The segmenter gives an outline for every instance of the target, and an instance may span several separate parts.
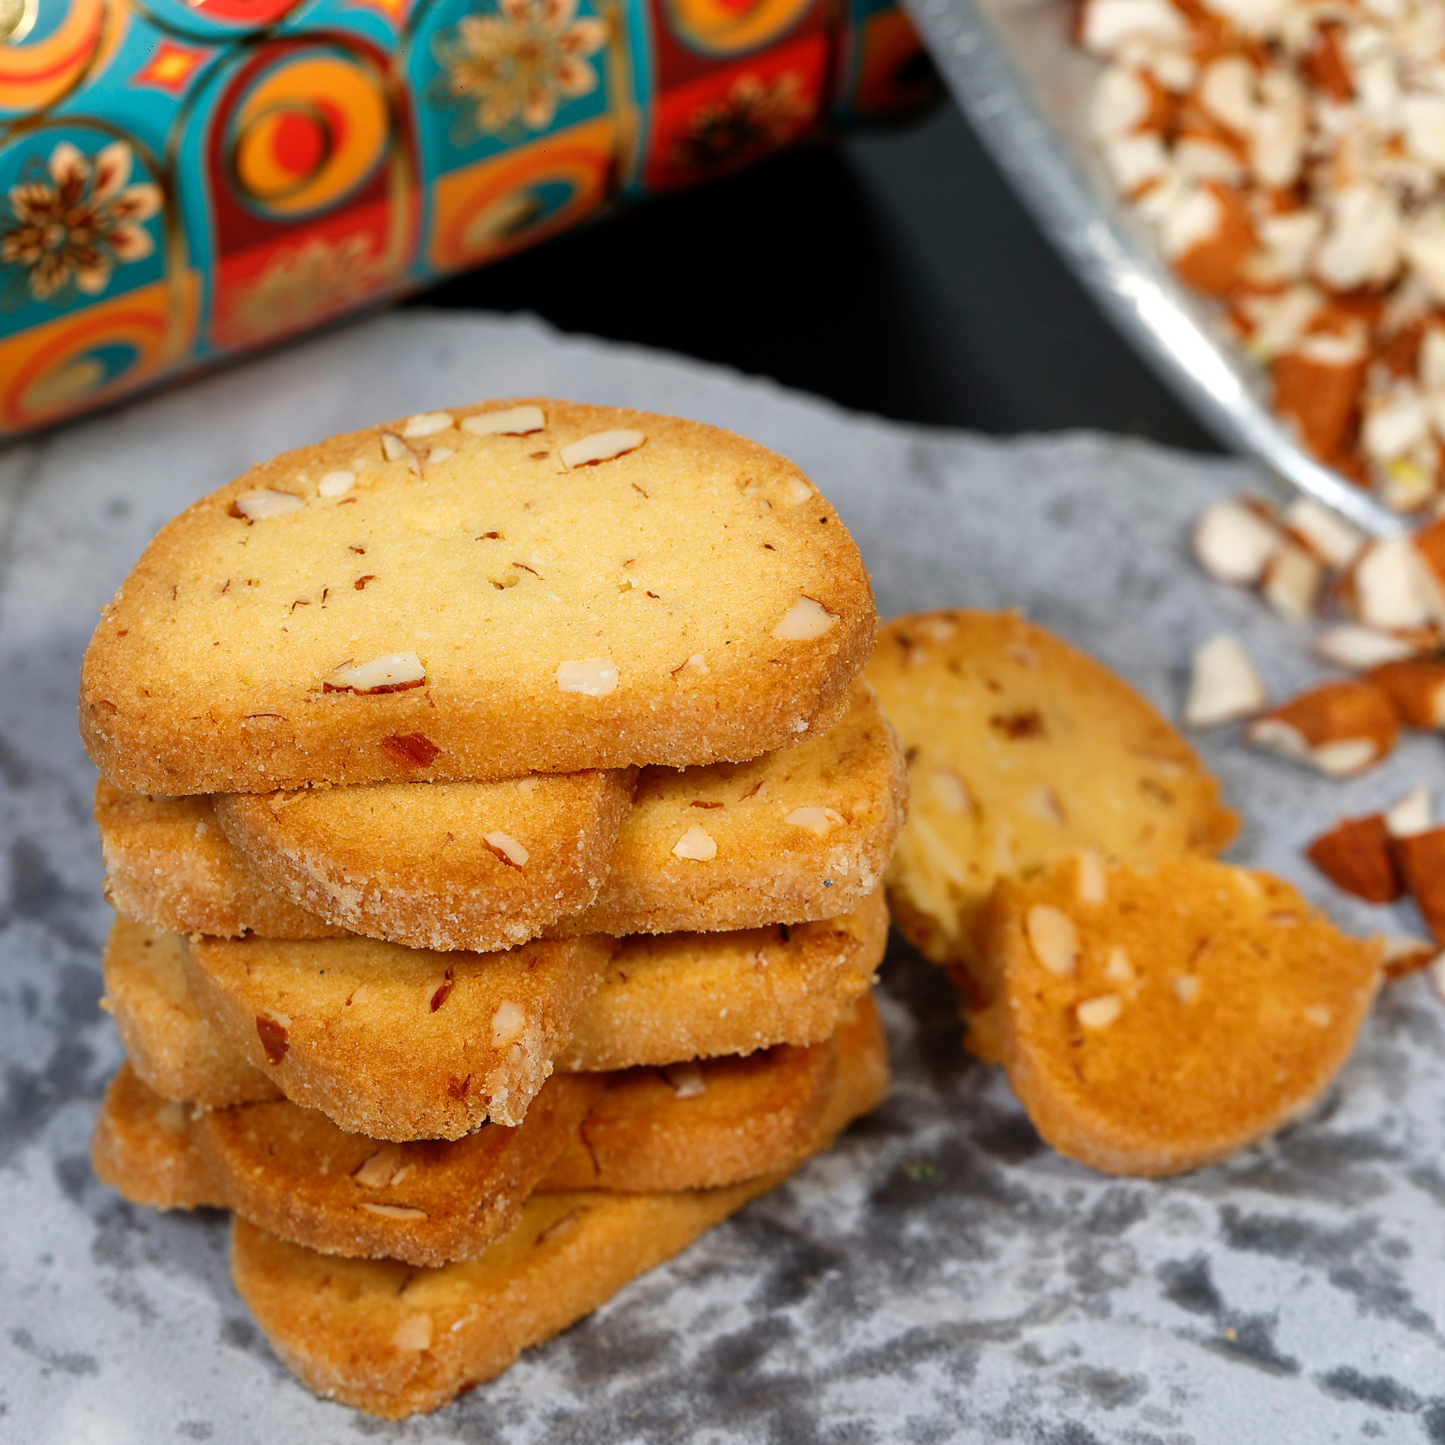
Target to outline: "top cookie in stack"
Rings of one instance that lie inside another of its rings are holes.
[[[110,783],[149,794],[251,793],[316,784],[474,780],[652,764],[679,767],[753,757],[830,726],[844,711],[848,684],[872,650],[877,615],[858,551],[832,509],[794,465],[758,445],[717,428],[646,413],[553,401],[508,401],[415,416],[281,455],[199,501],[159,531],[104,614],[82,666],[81,728],[88,751]]]

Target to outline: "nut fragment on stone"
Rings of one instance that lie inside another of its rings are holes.
[[[674,845],[672,851],[679,859],[706,861],[715,857],[718,850],[716,841],[708,832],[699,825],[694,824],[687,829]]]
[[[1430,933],[1437,941],[1445,945],[1445,827],[1435,827],[1419,833],[1394,838],[1393,851],[1407,889],[1413,898]]]
[[[1098,1030],[1105,1028],[1117,1020],[1122,1010],[1122,1002],[1118,995],[1108,994],[1086,1000],[1077,1005],[1075,1012],[1080,1024],[1087,1028]]]
[[[835,625],[837,618],[820,603],[808,596],[801,596],[789,609],[773,629],[772,635],[776,638],[789,641],[810,641],[822,636]]]
[[[1198,728],[1212,727],[1254,715],[1266,706],[1268,699],[1263,681],[1241,644],[1231,635],[1220,633],[1198,648],[1193,656],[1191,681],[1182,717],[1187,727]]]
[[[1371,670],[1369,677],[1390,695],[1405,723],[1412,727],[1429,730],[1445,728],[1445,662],[1416,658],[1382,664]]]
[[[1408,538],[1396,537],[1372,542],[1361,552],[1350,574],[1350,587],[1358,619],[1366,625],[1384,631],[1401,630],[1422,627],[1430,621],[1432,612],[1425,571],[1418,554]]]
[[[478,435],[526,435],[543,430],[546,423],[541,407],[526,405],[488,412],[466,418],[461,424],[461,429]]]
[[[528,862],[529,852],[521,842],[501,831],[494,831],[483,834],[483,841],[491,851],[513,867],[521,868]]]
[[[706,1092],[706,1083],[699,1063],[695,1060],[666,1065],[662,1071],[674,1089],[675,1097],[680,1100],[695,1097]]]
[[[594,697],[607,696],[616,690],[619,678],[618,668],[610,658],[593,658],[559,663],[556,674],[559,689],[563,692],[572,692]]]
[[[1284,512],[1283,521],[1288,531],[1301,541],[1325,566],[1341,571],[1350,565],[1364,544],[1364,537],[1359,531],[1333,511],[1311,498],[1301,497],[1293,501]]]
[[[1400,978],[1429,966],[1442,956],[1437,944],[1416,935],[1399,934],[1384,936],[1382,943],[1382,968],[1387,978],[1392,979]]]
[[[1389,835],[1396,838],[1407,837],[1427,831],[1434,826],[1432,801],[1429,789],[1422,785],[1417,785],[1384,811],[1384,822]]]
[[[1313,614],[1323,577],[1323,571],[1318,561],[1306,550],[1291,543],[1283,543],[1271,556],[1266,565],[1260,588],[1261,593],[1278,614],[1290,621],[1302,621]]]
[[[509,1000],[504,1000],[495,1010],[492,1020],[492,1042],[495,1047],[511,1043],[521,1035],[526,1023],[526,1014],[522,1007]]]
[[[323,475],[318,485],[318,494],[325,498],[333,498],[345,495],[355,484],[357,480],[356,472],[349,470],[336,470]]]
[[[292,493],[271,489],[264,489],[242,493],[232,504],[233,512],[251,522],[263,521],[293,512],[305,506],[304,499]]]
[[[825,807],[805,807],[796,809],[787,815],[783,821],[788,824],[806,829],[820,836],[826,835],[834,826],[841,825],[844,821],[842,815],[834,809]]]
[[[1026,920],[1026,931],[1031,948],[1041,964],[1051,973],[1059,977],[1067,977],[1073,974],[1077,965],[1078,951],[1077,932],[1071,918],[1049,905],[1037,904],[1030,908]]]
[[[572,469],[616,459],[641,447],[646,439],[644,432],[628,429],[613,429],[584,437],[560,448],[559,455],[565,467]]]
[[[1329,683],[1300,695],[1250,724],[1244,733],[1246,742],[1316,768],[1329,776],[1344,777],[1367,770],[1391,751],[1398,735],[1399,719],[1391,699],[1377,684],[1363,680]]]
[[[453,416],[449,412],[438,412],[417,414],[407,419],[403,426],[402,437],[408,439],[423,438],[452,428],[455,424]]]
[[[335,672],[323,685],[324,692],[349,691],[360,694],[380,694],[404,690],[423,685],[426,678],[425,668],[415,652],[383,655],[360,664],[345,667]]]
[[[1355,670],[1365,671],[1385,663],[1407,659],[1415,654],[1416,648],[1407,640],[1363,625],[1347,623],[1328,628],[1317,636],[1314,646],[1317,655],[1337,666]]]
[[[1342,890],[1371,903],[1384,904],[1398,899],[1405,892],[1390,849],[1390,834],[1382,815],[1372,814],[1364,817],[1342,820],[1333,828],[1313,840],[1306,850],[1306,856],[1322,874]]]
[[[1196,520],[1192,538],[1195,557],[1204,570],[1218,581],[1241,586],[1255,585],[1262,579],[1267,562],[1282,542],[1280,530],[1243,503],[1232,499],[1218,502],[1206,507]]]

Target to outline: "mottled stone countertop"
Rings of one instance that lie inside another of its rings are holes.
[[[89,1173],[87,1139],[120,1045],[97,1001],[107,912],[89,804],[93,778],[73,721],[76,670],[98,609],[159,523],[260,456],[363,422],[486,395],[550,393],[676,412],[736,428],[793,456],[833,500],[862,547],[884,614],[945,604],[1014,605],[1100,656],[1175,715],[1190,649],[1222,626],[1242,636],[1279,695],[1320,675],[1304,639],[1250,597],[1214,586],[1184,560],[1188,519],[1209,498],[1257,481],[1248,467],[1087,434],[999,441],[886,424],[690,362],[553,335],[535,322],[408,313],[356,326],[0,455],[0,992],[0,1440],[36,1445],[404,1441],[1130,1442],[1445,1441],[1445,1009],[1420,976],[1387,988],[1350,1063],[1311,1118],[1223,1167],[1164,1183],[1107,1179],[1042,1147],[999,1074],[962,1056],[948,985],[899,945],[884,965],[882,994],[898,1075],[893,1097],[827,1155],[495,1381],[437,1415],[388,1426],[310,1397],[274,1359],[230,1287],[221,1215],[165,1216],[124,1204]],[[1414,736],[1376,773],[1336,784],[1242,749],[1226,731],[1203,742],[1246,826],[1230,856],[1280,871],[1349,927],[1419,927],[1333,895],[1300,858],[1300,846],[1340,814],[1372,811],[1418,782],[1445,783],[1439,739]]]

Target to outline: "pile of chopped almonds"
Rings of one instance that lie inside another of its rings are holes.
[[[1112,179],[1152,229],[1166,258],[1186,282],[1224,301],[1229,321],[1247,348],[1271,372],[1275,409],[1310,451],[1404,514],[1430,509],[1445,499],[1445,5],[1439,0],[1084,0],[1077,31],[1081,45],[1107,61],[1094,92],[1091,124]]]
[[[1314,640],[1319,657],[1353,674],[1310,689],[1271,709],[1265,683],[1237,638],[1220,633],[1197,649],[1182,717],[1187,727],[1204,728],[1244,720],[1243,741],[1339,778],[1366,772],[1390,754],[1403,728],[1445,732],[1445,518],[1411,536],[1369,542],[1313,501],[1298,499],[1281,512],[1261,498],[1248,495],[1211,504],[1197,517],[1192,537],[1195,560],[1220,582],[1256,588],[1283,618],[1298,622],[1322,613],[1335,614]],[[1386,938],[1386,970],[1394,976],[1431,962],[1445,945],[1445,826],[1436,826],[1429,791],[1418,787],[1381,813],[1342,821],[1308,848],[1310,860],[1338,887],[1373,904],[1391,903],[1409,894],[1436,942],[1405,936]]]

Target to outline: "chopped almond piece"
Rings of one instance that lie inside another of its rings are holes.
[[[1383,970],[1387,979],[1394,980],[1429,966],[1440,955],[1438,947],[1430,941],[1411,935],[1387,935],[1384,939],[1382,962]]]
[[[1265,707],[1268,700],[1264,684],[1248,655],[1238,641],[1222,632],[1196,650],[1193,657],[1191,683],[1184,710],[1184,723],[1191,728],[1209,727],[1251,716]]]
[[[1303,621],[1313,613],[1323,574],[1321,566],[1311,553],[1291,543],[1283,543],[1269,559],[1261,585],[1261,593],[1278,614],[1290,621]]]
[[[1324,461],[1337,458],[1348,442],[1356,420],[1366,373],[1366,356],[1361,348],[1348,355],[1342,347],[1339,359],[1317,355],[1302,348],[1276,356],[1271,368],[1275,412],[1296,426],[1302,446]],[[1306,338],[1314,341],[1334,338]]]
[[[1434,826],[1432,801],[1429,788],[1417,785],[1384,812],[1385,827],[1393,838],[1407,837],[1428,831]]]
[[[1241,280],[1243,267],[1257,245],[1246,200],[1239,191],[1218,183],[1211,183],[1200,194],[1200,202],[1206,196],[1214,203],[1208,219],[1212,223],[1206,232],[1185,249],[1171,256],[1175,269],[1186,282],[1210,294],[1224,295]]]
[[[1426,730],[1445,727],[1445,662],[1417,659],[1386,663],[1371,670],[1368,676],[1390,695],[1402,719],[1409,726]]]
[[[1393,840],[1393,852],[1404,882],[1433,938],[1445,945],[1445,827],[1437,827],[1427,831]]]
[[[1256,585],[1263,576],[1268,561],[1281,542],[1280,530],[1271,522],[1243,500],[1231,499],[1211,504],[1199,514],[1192,533],[1194,557],[1209,575],[1219,581],[1244,586]]]
[[[1389,694],[1377,684],[1364,680],[1329,683],[1304,693],[1254,721],[1244,735],[1249,743],[1314,767],[1330,776],[1342,777],[1362,772],[1375,765],[1393,749],[1399,731],[1399,718]]]
[[[1372,543],[1361,552],[1347,579],[1346,590],[1362,623],[1386,631],[1407,630],[1426,626],[1431,619],[1430,581],[1427,568],[1420,565],[1421,558],[1407,537],[1393,537]]]
[[[1412,538],[1414,554],[1424,565],[1419,570],[1422,575],[1422,585],[1429,610],[1436,622],[1445,621],[1445,518],[1440,518],[1416,533]]]
[[[1323,659],[1339,667],[1366,671],[1387,662],[1399,661],[1411,657],[1415,650],[1410,641],[1363,625],[1346,623],[1328,629],[1315,639],[1315,651]]]
[[[1390,837],[1382,814],[1372,814],[1364,817],[1341,820],[1336,827],[1315,839],[1306,850],[1306,855],[1319,871],[1342,890],[1371,903],[1380,904],[1392,902],[1403,896],[1404,888],[1390,851]]]

